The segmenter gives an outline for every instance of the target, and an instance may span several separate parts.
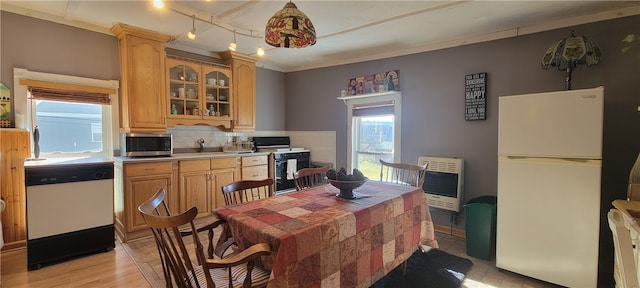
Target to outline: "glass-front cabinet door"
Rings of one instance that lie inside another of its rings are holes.
[[[200,81],[202,81],[200,64],[183,61],[171,58],[167,58],[168,73],[169,99],[169,118],[202,118],[200,111],[202,105],[201,100]]]
[[[221,66],[202,64],[202,73],[205,78],[204,92],[205,96],[204,101],[205,108],[204,111],[207,112],[209,117],[216,117],[219,119],[225,119],[230,120],[232,116],[232,106],[230,89],[231,79],[231,72],[228,68]]]
[[[231,85],[232,79],[230,66],[199,62],[168,57],[166,61],[167,65],[167,86],[169,98],[168,105],[168,118],[167,125],[171,127],[177,125],[195,125],[202,124],[214,126],[221,126],[228,129],[231,125],[233,107]]]

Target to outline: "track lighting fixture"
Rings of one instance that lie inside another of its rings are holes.
[[[201,18],[194,14],[188,14],[173,7],[171,7],[171,4],[165,5],[164,0],[152,0],[155,7],[159,9],[164,7],[168,10],[184,16],[188,17],[192,19],[192,29],[186,34],[187,38],[194,41],[196,37],[195,20],[209,24],[233,33],[234,37],[232,42],[229,44],[228,49],[232,51],[237,51],[238,47],[237,42],[237,35],[256,39],[258,42],[258,46],[255,51],[255,55],[262,56],[265,54],[265,50],[261,47],[259,39],[265,39],[258,34],[254,35],[253,30],[248,33],[242,32],[242,30],[238,31],[233,27],[226,26],[215,22],[213,16],[209,19],[205,19]]]
[[[236,51],[237,50],[236,37],[236,32],[234,29],[233,33],[234,31],[234,37],[233,42],[230,43],[228,48],[232,51]]]
[[[187,37],[192,40],[195,40],[196,36],[195,31],[195,15],[193,15],[193,22],[191,31],[188,32]]]

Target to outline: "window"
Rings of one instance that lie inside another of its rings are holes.
[[[348,107],[349,135],[349,143],[348,156],[350,160],[348,169],[350,173],[355,168],[361,171],[367,177],[371,179],[378,179],[380,171],[379,159],[392,162],[399,162],[400,156],[400,150],[401,96],[399,92],[390,92],[382,95],[377,94],[373,96],[348,97],[344,98]]]
[[[109,114],[108,106],[103,108],[101,104],[80,103],[44,100],[32,100],[33,105],[32,112],[33,123],[39,127],[40,140],[39,142],[40,150],[42,155],[50,154],[87,153],[102,153],[104,150],[102,139],[103,123],[103,114]]]
[[[26,122],[24,128],[34,132],[34,127],[38,125],[40,158],[71,157],[100,155],[108,158],[112,157],[114,149],[113,140],[118,131],[113,131],[112,127],[119,127],[117,110],[112,108],[118,105],[117,93],[118,81],[93,79],[54,74],[36,72],[18,68],[14,68],[14,84],[17,101],[24,101],[24,110],[16,109],[16,113],[24,113]],[[32,152],[34,142],[32,137]]]

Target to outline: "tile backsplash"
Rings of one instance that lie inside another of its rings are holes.
[[[335,131],[260,131],[245,133],[224,132],[208,126],[177,126],[167,130],[173,135],[174,147],[178,149],[185,148],[199,148],[198,140],[201,138],[205,140],[204,144],[206,148],[215,147],[220,147],[227,143],[231,143],[236,136],[238,141],[245,141],[255,136],[291,136],[291,147],[310,149],[312,160],[316,161],[328,162],[336,164],[336,135]]]

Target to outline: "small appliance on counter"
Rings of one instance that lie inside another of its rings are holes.
[[[172,134],[168,133],[121,133],[120,146],[121,144],[120,151],[121,156],[133,157],[146,156],[171,156],[173,153],[173,145]]]
[[[222,145],[222,151],[224,152],[237,153],[250,153],[254,152],[253,142],[249,141],[242,141],[238,142],[232,142]]]

